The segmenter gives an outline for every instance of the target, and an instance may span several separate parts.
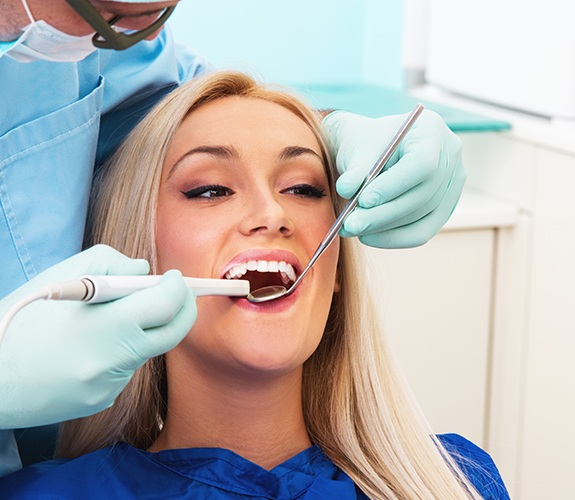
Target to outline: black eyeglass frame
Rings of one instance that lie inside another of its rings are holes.
[[[155,21],[148,27],[128,34],[116,31],[113,27],[123,16],[117,16],[108,22],[93,5],[87,0],[65,0],[96,32],[92,40],[93,45],[98,48],[120,50],[124,50],[134,45],[160,29],[176,8],[176,5],[165,8],[156,21]]]

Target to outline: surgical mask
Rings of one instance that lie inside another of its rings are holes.
[[[69,35],[55,28],[44,21],[35,21],[25,0],[21,0],[31,22],[24,30],[19,39],[15,41],[0,43],[0,56],[5,55],[20,62],[31,62],[41,60],[59,62],[76,62],[82,60],[97,49],[92,43],[92,35],[80,36]]]

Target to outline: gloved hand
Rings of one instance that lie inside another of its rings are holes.
[[[0,430],[42,425],[89,415],[109,407],[133,375],[134,371],[150,358],[168,351],[179,343],[191,329],[196,317],[195,293],[187,289],[179,271],[168,271],[158,285],[112,302],[92,305],[73,301],[36,301],[26,306],[16,314],[8,328],[0,348]],[[98,245],[52,267],[28,282],[0,302],[0,318],[17,301],[47,285],[79,278],[87,274],[102,275],[146,275],[150,269],[146,260],[133,260],[105,245]]]
[[[359,206],[348,216],[340,234],[347,237],[356,236],[366,245],[383,248],[408,248],[424,244],[438,232],[449,218],[459,199],[466,177],[462,162],[460,140],[435,112],[424,110],[390,160],[385,171],[372,181],[359,198]],[[337,111],[324,118],[323,125],[330,136],[336,151],[337,168],[340,174],[336,187],[341,197],[350,198],[356,193],[367,174],[408,115],[391,116],[375,119],[346,112]]]

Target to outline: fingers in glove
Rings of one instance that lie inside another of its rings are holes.
[[[413,248],[424,244],[437,234],[439,228],[443,227],[449,218],[459,199],[461,190],[456,188],[449,191],[443,204],[423,217],[411,223],[391,229],[359,237],[360,241],[365,245],[381,248]],[[452,207],[451,211],[447,207]]]
[[[163,353],[172,348],[182,340],[192,327],[197,313],[194,292],[187,289],[180,271],[173,270],[167,272],[158,285],[135,293],[109,304],[111,314],[115,313],[124,316],[137,325],[143,333],[130,340],[133,349],[143,358],[149,358]]]
[[[440,183],[448,176],[444,164],[438,164],[438,159],[413,152],[407,152],[398,162],[375,179],[368,185],[360,197],[359,204],[365,208],[370,208],[404,196],[424,186],[424,190],[428,192],[437,190]]]
[[[197,315],[196,296],[193,290],[189,289],[184,304],[171,321],[161,326],[145,330],[145,334],[148,338],[153,337],[153,342],[146,342],[141,349],[141,354],[146,357],[149,358],[165,353],[177,346],[186,336],[192,328],[195,322]]]
[[[96,245],[65,260],[47,269],[26,284],[25,288],[33,290],[43,286],[59,282],[77,279],[85,275],[146,275],[149,271],[149,263],[143,259],[132,259],[112,248],[106,245]]]
[[[130,258],[113,248],[106,245],[99,244],[88,249],[73,257],[82,263],[88,269],[84,271],[88,274],[115,275],[145,275],[149,273],[149,263],[144,259],[134,259]]]
[[[444,201],[446,188],[443,184],[449,184],[449,179],[438,179],[439,186],[432,182],[419,184],[408,192],[386,203],[366,209],[359,207],[348,216],[343,226],[342,236],[363,236],[391,229],[411,223],[427,215]]]
[[[336,189],[339,195],[347,199],[353,197],[359,189],[364,180],[378,159],[381,154],[380,148],[370,153],[364,152],[355,156],[347,162],[346,169],[338,178],[336,184]],[[396,151],[387,163],[386,170],[398,161],[399,157],[398,151]]]

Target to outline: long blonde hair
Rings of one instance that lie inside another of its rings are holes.
[[[302,394],[305,420],[311,438],[370,498],[441,499],[480,498],[453,460],[429,431],[425,422],[398,374],[381,334],[373,305],[360,283],[362,278],[355,260],[354,242],[344,238],[341,243],[338,274],[342,289],[334,296],[323,338],[317,350],[304,365]],[[335,175],[334,164],[318,118],[308,105],[288,93],[263,86],[247,75],[232,71],[213,74],[180,87],[165,98],[133,131],[95,181],[86,244],[105,243],[132,257],[149,259],[153,273],[156,268],[155,235],[155,217],[160,178],[164,157],[175,132],[186,116],[206,102],[233,96],[255,97],[280,104],[301,118],[313,131],[321,145],[334,199],[333,179]],[[149,361],[139,369],[112,407],[98,414],[62,424],[57,454],[61,457],[75,457],[121,441],[146,449],[153,443],[161,429],[167,410],[164,356]]]

